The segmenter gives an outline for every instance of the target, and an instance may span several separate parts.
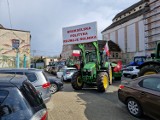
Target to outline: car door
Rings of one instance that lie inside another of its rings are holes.
[[[141,90],[139,94],[140,95],[140,99],[142,107],[145,113],[146,113],[151,116],[158,118],[160,118],[160,112],[159,114],[160,110],[160,78],[158,77],[149,77],[145,78],[139,82],[139,86],[141,87]]]

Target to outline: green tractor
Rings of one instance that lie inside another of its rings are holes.
[[[158,41],[157,46],[155,53],[153,53],[151,54],[151,58],[152,59],[148,60],[142,64],[138,67],[140,69],[139,76],[148,75],[152,74],[156,74],[160,72],[160,41],[159,43]]]
[[[81,53],[81,60],[80,67],[79,71],[73,74],[71,82],[72,86],[75,90],[79,90],[82,89],[84,84],[91,85],[96,85],[99,92],[106,92],[104,91],[108,88],[109,84],[112,84],[112,69],[111,64],[110,62],[106,62],[107,58],[106,53],[99,49],[99,45],[97,40],[96,42],[94,42],[90,43],[91,46],[91,43],[93,48],[94,46],[94,50],[86,50],[85,48],[85,44],[78,44],[79,49],[80,47]]]

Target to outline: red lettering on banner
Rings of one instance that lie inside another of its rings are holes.
[[[83,33],[71,34],[70,37],[77,37],[87,35],[89,34],[87,32],[83,32]]]
[[[86,31],[91,29],[90,25],[89,27],[80,28],[71,30],[68,30],[67,33],[70,34],[68,33],[81,32]]]

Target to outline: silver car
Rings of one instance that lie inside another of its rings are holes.
[[[57,73],[57,77],[59,78],[63,81],[67,81],[72,79],[72,76],[74,73],[75,72],[78,70],[76,68],[68,67],[64,67],[60,69]]]
[[[28,79],[36,89],[38,93],[39,92],[40,93],[43,99],[43,100],[45,103],[49,101],[51,97],[50,88],[50,83],[42,70],[36,69],[27,69],[23,68],[21,69],[17,69],[13,68],[15,69],[0,69],[0,73],[11,74],[15,74],[26,75]]]

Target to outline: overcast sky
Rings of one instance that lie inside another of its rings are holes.
[[[12,28],[14,29],[30,31],[32,36],[31,41],[31,54],[35,49],[36,51],[35,55],[43,55],[48,56],[46,55],[52,56],[61,54],[63,42],[62,37],[62,28],[65,27],[71,26],[97,21],[98,31],[98,38],[100,39],[102,38],[101,31],[103,30],[112,23],[112,20],[115,15],[119,12],[125,9],[140,0],[8,0],[9,1],[9,5],[10,7],[8,8],[7,0],[1,0],[0,1],[0,24],[7,28],[11,28],[9,17],[9,8],[10,8]]]

